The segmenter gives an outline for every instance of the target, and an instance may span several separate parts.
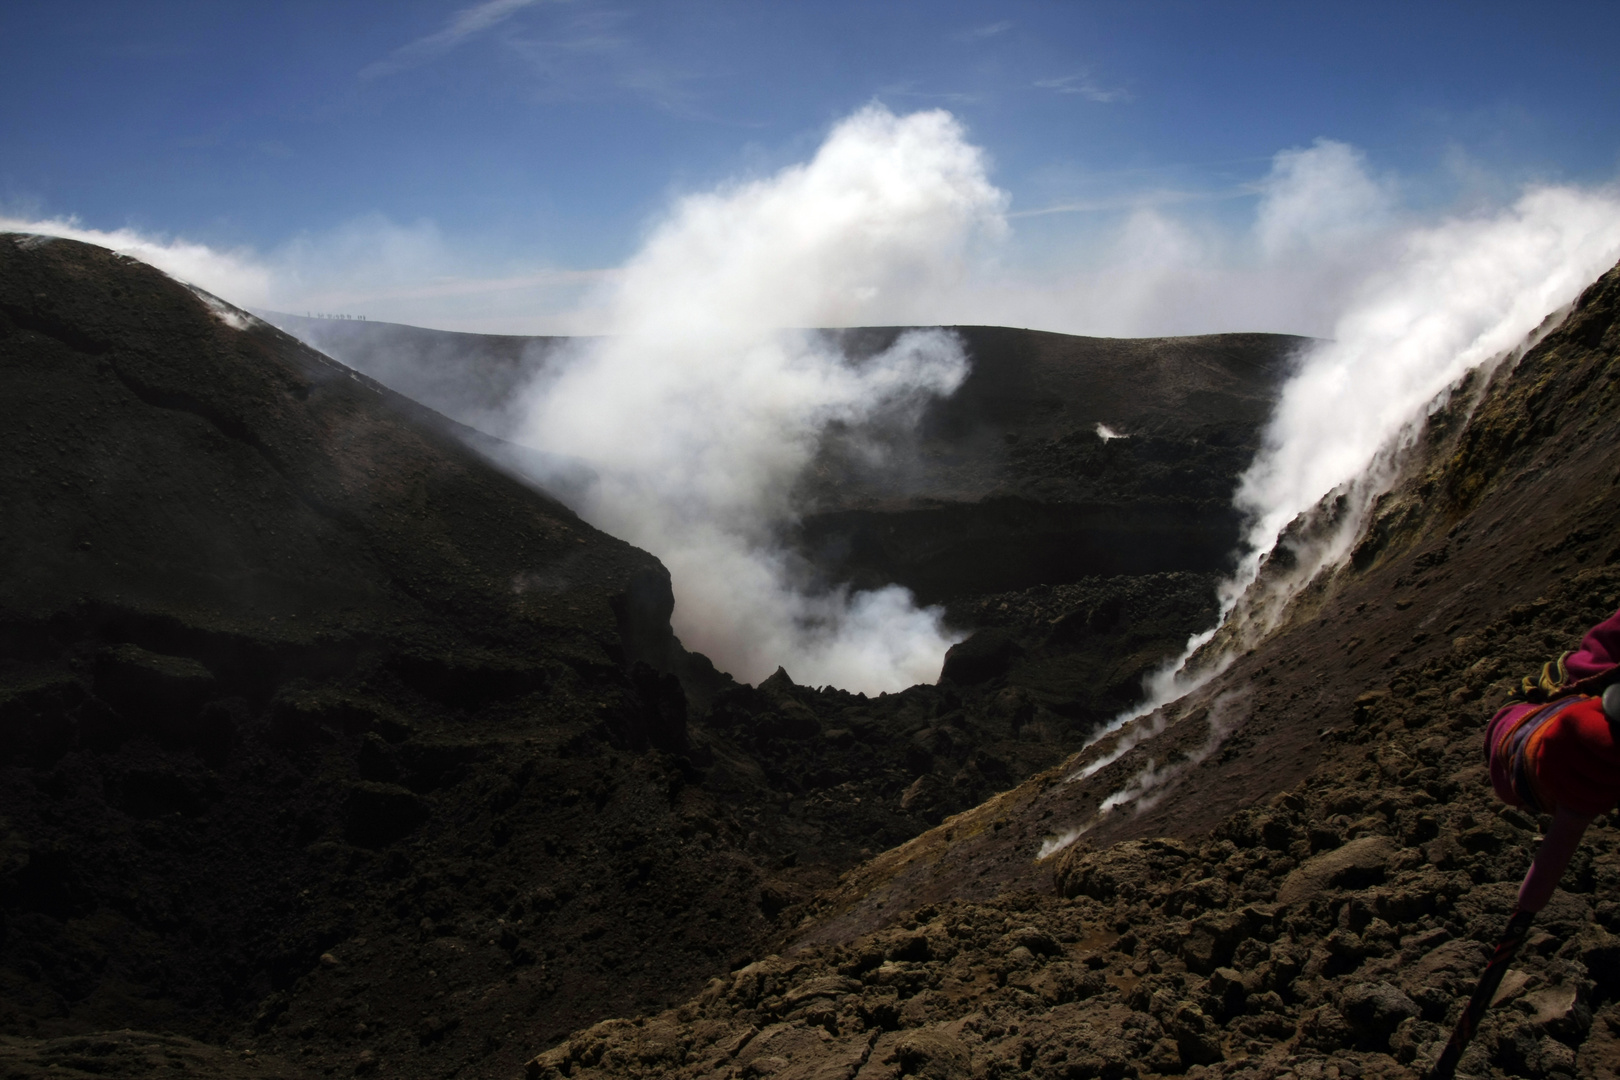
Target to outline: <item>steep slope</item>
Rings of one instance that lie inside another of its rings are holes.
[[[498,438],[513,437],[521,421],[522,390],[559,360],[569,338],[478,334],[442,331],[394,323],[302,316],[272,311],[259,312],[266,321],[382,384],[453,419]]]
[[[1607,558],[1613,433],[1602,422],[1609,277],[1591,288],[1567,323],[1486,389],[1466,382],[1429,422],[1421,454],[1407,465],[1413,479],[1383,498],[1348,567],[1306,589],[1273,636],[1199,691],[1119,734],[1139,743],[1093,773],[1091,765],[1114,757],[1114,737],[973,813],[959,828],[977,836],[966,845],[944,842],[937,832],[913,844],[930,846],[927,895],[1000,888],[1008,881],[1036,881],[1044,874],[1023,853],[1075,829],[1098,845],[1144,835],[1192,836],[1203,833],[1236,809],[1290,787],[1319,767],[1333,744],[1321,736],[1355,711],[1355,700],[1446,654],[1454,637],[1497,618],[1502,610],[1533,599],[1581,564]],[[1099,817],[1098,809],[1110,795],[1152,783],[1151,797]],[[926,896],[899,889],[895,903],[918,903]],[[980,831],[993,818],[1001,828]]]
[[[568,510],[484,463],[440,417],[143,265],[80,243],[0,236],[0,506],[0,1009],[0,1032],[42,1037],[135,1026],[221,1041],[247,1031],[329,1070],[370,1053],[432,1074],[499,1060],[508,1032],[553,1033],[702,980],[737,944],[770,930],[757,898],[758,869],[729,843],[655,841],[718,826],[681,794],[689,771],[680,687],[637,661],[670,653],[668,577],[655,559],[582,523]]]
[[[531,1076],[1135,1076],[1192,1072],[1207,1076],[1409,1076],[1431,1059],[1503,924],[1542,823],[1491,798],[1479,755],[1483,723],[1518,681],[1620,604],[1613,488],[1620,437],[1620,269],[1591,286],[1562,325],[1484,388],[1460,387],[1409,463],[1408,480],[1383,500],[1351,562],[1302,593],[1282,627],[1191,698],[1166,711],[1164,731],[1087,777],[1083,767],[1109,750],[1104,743],[865,865],[816,902],[783,953],[740,970],[679,1009],[642,1020],[600,1024],[534,1059]],[[1468,1075],[1606,1076],[1620,1065],[1620,907],[1609,894],[1620,881],[1620,831],[1607,818],[1596,826],[1462,1067]],[[1152,794],[1098,819],[1103,800],[1154,775]],[[1078,827],[1090,829],[1058,856],[1038,861],[1042,840]]]
[[[1100,724],[1134,702],[1143,677],[1213,620],[1215,583],[1236,547],[1238,522],[1231,501],[1237,475],[1251,459],[1280,382],[1303,339],[1283,335],[1241,334],[1142,340],[1089,338],[1009,328],[954,326],[972,363],[968,378],[953,396],[928,403],[919,415],[829,429],[797,488],[787,538],[828,585],[907,585],[926,603],[943,603],[953,627],[997,631],[965,651],[990,656],[990,665],[959,664],[952,683],[984,689],[986,701],[1008,692],[995,709],[968,710],[971,723],[950,737],[960,766],[978,746],[1009,767],[989,783],[953,784],[954,766],[929,802],[928,815],[957,810],[1076,747]],[[572,357],[566,339],[469,335],[353,320],[311,319],[267,312],[276,323],[359,370],[494,437],[520,434],[525,386]],[[901,327],[818,331],[855,364],[891,345]],[[797,696],[833,730],[850,728],[842,713],[856,703],[801,692]],[[589,467],[545,460],[547,483],[570,477],[564,498],[590,485]],[[812,761],[764,763],[768,773],[802,776],[824,768]],[[702,709],[710,684],[683,671],[687,692]],[[509,467],[523,471],[522,450],[484,447]],[[915,747],[889,759],[916,780]],[[1030,735],[1051,748],[1045,756],[1030,753]]]

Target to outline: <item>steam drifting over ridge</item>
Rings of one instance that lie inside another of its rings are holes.
[[[967,370],[960,345],[945,332],[909,333],[882,355],[854,364],[818,336],[782,327],[988,322],[1099,334],[1165,334],[1244,329],[1330,334],[1332,339],[1303,358],[1237,497],[1251,524],[1239,572],[1225,588],[1226,628],[1192,674],[1173,665],[1152,681],[1148,707],[1174,699],[1207,676],[1226,636],[1263,634],[1295,586],[1345,555],[1371,502],[1393,482],[1402,446],[1465,370],[1498,360],[1620,254],[1620,204],[1613,192],[1541,187],[1500,210],[1421,225],[1397,204],[1398,184],[1372,175],[1356,149],[1327,139],[1276,154],[1249,224],[1229,229],[1150,205],[1129,213],[1091,248],[1074,245],[1050,274],[999,262],[1009,199],[988,180],[985,158],[943,110],[899,116],[873,105],[836,124],[811,161],[679,200],[623,268],[423,284],[462,264],[429,222],[408,228],[362,220],[323,238],[300,236],[266,258],[55,221],[0,220],[1,227],[71,236],[125,251],[239,304],[341,310],[359,296],[374,319],[390,304],[465,295],[476,308],[496,284],[518,302],[520,289],[591,288],[566,321],[611,337],[578,342],[504,415],[522,421],[497,433],[594,465],[598,478],[579,506],[596,523],[661,555],[675,576],[677,632],[741,678],[758,679],[782,662],[796,679],[873,690],[934,678],[948,635],[899,588],[852,595],[818,590],[779,539],[793,512],[787,495],[829,422],[904,424],[930,395],[950,394]],[[1318,529],[1285,581],[1273,574],[1248,598],[1261,559],[1289,521],[1335,493],[1346,499],[1331,529]]]
[[[1191,639],[1182,656],[1148,678],[1144,704],[1109,723],[1092,741],[1120,731],[1113,748],[1067,778],[1081,782],[1167,728],[1172,710],[1158,711],[1205,685],[1275,627],[1292,599],[1314,578],[1346,561],[1377,499],[1395,485],[1428,417],[1444,405],[1471,370],[1487,378],[1504,363],[1512,363],[1556,324],[1585,287],[1620,260],[1620,199],[1612,193],[1545,187],[1525,193],[1514,205],[1494,215],[1452,220],[1402,235],[1388,265],[1364,279],[1348,301],[1333,338],[1308,349],[1281,394],[1257,458],[1241,477],[1235,500],[1250,522],[1237,571],[1222,586],[1221,624]],[[1125,787],[1104,799],[1092,820],[1046,839],[1039,853],[1041,859],[1062,850],[1112,812],[1149,809],[1179,774],[1149,763]],[[1281,548],[1288,549],[1285,573],[1261,576],[1261,565]],[[1241,720],[1211,726],[1210,752]]]
[[[1358,536],[1372,502],[1395,482],[1403,452],[1418,435],[1427,416],[1446,401],[1460,378],[1475,369],[1488,376],[1498,364],[1515,358],[1543,322],[1574,301],[1582,289],[1620,259],[1620,198],[1561,188],[1534,189],[1495,216],[1455,220],[1407,234],[1389,264],[1367,278],[1354,293],[1331,338],[1312,349],[1283,390],[1260,453],[1242,478],[1235,501],[1251,517],[1247,555],[1229,587],[1228,606],[1255,579],[1261,559],[1289,523],[1327,497],[1345,494],[1348,508],[1329,537],[1299,555],[1298,585],[1344,558]]]
[[[1001,232],[1004,197],[987,179],[984,160],[949,114],[935,111],[899,117],[873,106],[838,124],[812,160],[769,177],[681,200],[601,299],[610,336],[577,344],[560,371],[530,389],[522,442],[588,461],[599,475],[579,509],[592,523],[657,553],[671,569],[676,595],[675,628],[683,641],[744,680],[757,681],[785,662],[796,679],[873,692],[934,680],[949,642],[936,610],[919,610],[898,586],[871,592],[816,591],[777,536],[792,513],[786,494],[813,454],[818,433],[832,421],[907,420],[928,396],[953,392],[968,370],[960,343],[947,331],[909,331],[884,352],[856,364],[814,334],[782,328],[867,323],[889,308],[893,294],[953,286],[966,271],[974,242]]]

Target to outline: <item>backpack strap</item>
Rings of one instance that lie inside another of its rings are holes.
[[[1543,665],[1538,675],[1527,675],[1521,681],[1518,695],[1528,702],[1537,703],[1550,701],[1575,691],[1571,688],[1565,660],[1572,653],[1567,651]]]

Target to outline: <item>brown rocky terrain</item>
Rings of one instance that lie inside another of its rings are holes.
[[[1031,1077],[1229,1076],[1326,1078],[1416,1075],[1436,1054],[1504,923],[1545,820],[1500,805],[1489,792],[1482,759],[1482,725],[1518,682],[1620,604],[1614,485],[1620,437],[1620,268],[1593,284],[1558,329],[1483,387],[1465,385],[1432,420],[1401,485],[1382,500],[1351,560],[1300,593],[1282,626],[1202,689],[1159,715],[1163,731],[1087,777],[1084,766],[1110,749],[1107,741],[863,865],[818,899],[778,949],[669,1012],[598,1024],[533,1059],[530,1076]],[[1620,821],[1597,822],[1507,980],[1460,1070],[1471,1076],[1608,1077],[1620,1070]],[[1165,779],[1153,795],[1098,819],[1098,805],[1152,767]],[[1042,840],[1086,825],[1080,840],[1042,861]]]
[[[1198,692],[1160,714],[1163,731],[1081,780],[1111,742],[1067,755],[1212,613],[1215,565],[1134,567],[1109,577],[1084,566],[942,594],[957,624],[980,629],[949,657],[941,683],[871,699],[775,679],[741,687],[671,639],[662,568],[492,466],[498,445],[143,267],[81,244],[0,238],[0,422],[7,433],[0,597],[0,1054],[8,1075],[518,1075],[612,1076],[1406,1076],[1427,1061],[1501,925],[1541,823],[1492,802],[1480,770],[1479,727],[1515,681],[1620,603],[1612,498],[1620,284],[1612,273],[1525,359],[1437,413],[1401,487],[1383,500],[1351,563],[1305,590],[1277,631]],[[1620,879],[1620,832],[1607,820],[1594,830],[1467,1059],[1468,1075],[1607,1076],[1620,1064],[1620,909],[1604,890]],[[880,492],[899,522],[955,483],[963,509],[1033,487],[1044,461],[1081,497],[1149,497],[1176,462],[1211,464],[1200,485],[1228,492],[1243,455],[1134,458],[1113,480],[1086,472],[1138,438],[1082,443],[1089,417],[1066,403],[1026,467],[1012,462],[1030,427],[918,453],[934,494]],[[832,471],[805,482],[810,513],[868,512],[868,476]],[[824,565],[851,578],[927,565],[903,551]],[[1097,807],[1151,767],[1167,782],[1099,821]],[[1041,861],[1042,841],[1082,827],[1079,841]],[[1251,449],[1262,407],[1236,423]]]
[[[943,684],[872,698],[793,685],[785,672],[756,688],[736,684],[669,635],[669,581],[655,559],[588,527],[563,506],[491,465],[501,445],[140,264],[73,241],[0,237],[0,419],[6,463],[0,479],[0,899],[0,1055],[10,1076],[141,1073],[160,1066],[221,1075],[513,1075],[532,1051],[604,1016],[667,1007],[762,951],[842,872],[1067,755],[1099,719],[1129,701],[1142,674],[1212,616],[1211,574],[1169,570],[960,597],[965,623],[993,629],[954,656]]]

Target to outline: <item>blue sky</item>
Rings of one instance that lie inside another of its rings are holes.
[[[1066,259],[1140,207],[1163,207],[1190,229],[1247,221],[1276,154],[1326,138],[1356,148],[1366,173],[1397,191],[1401,211],[1414,215],[1508,200],[1527,182],[1607,184],[1620,172],[1619,8],[1612,4],[1002,3],[604,3],[591,0],[392,0],[386,3],[12,2],[0,15],[0,213],[26,219],[75,217],[86,229],[122,229],[281,258],[335,251],[352,260],[381,231],[421,253],[424,275],[475,280],[616,267],[632,256],[675,197],[807,160],[838,121],[874,101],[897,113],[947,108],[986,155],[990,179],[1008,196],[1005,258],[1033,266]],[[491,327],[522,323],[507,311]]]
[[[1340,559],[1392,472],[1379,465],[1465,370],[1494,363],[1620,257],[1620,4],[1606,3],[916,2],[612,2],[608,0],[418,0],[297,2],[5,0],[0,18],[0,225],[103,242],[254,311],[332,312],[467,331],[590,334],[557,370],[504,403],[504,436],[593,466],[601,480],[579,498],[586,519],[655,553],[672,569],[680,637],[748,680],[786,664],[799,680],[876,691],[933,679],[950,635],[905,593],[807,594],[768,545],[823,424],[880,415],[955,386],[968,364],[951,334],[925,331],[856,366],[784,326],[989,323],[1109,336],[1256,330],[1313,334],[1237,498],[1252,522],[1246,574],[1285,523],[1335,489],[1353,496],[1340,533],[1312,559]]]

